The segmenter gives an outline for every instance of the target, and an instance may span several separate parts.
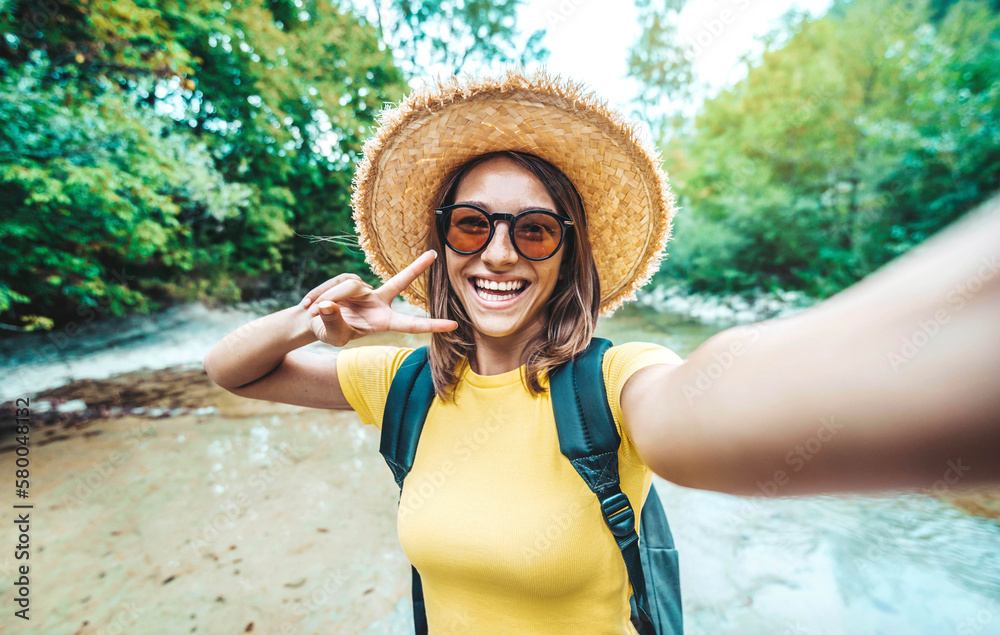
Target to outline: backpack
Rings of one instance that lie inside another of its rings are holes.
[[[620,548],[634,592],[630,598],[631,620],[641,635],[679,635],[683,634],[678,558],[668,523],[655,487],[651,485],[641,516],[641,538],[636,534],[633,507],[619,486],[618,449],[621,441],[607,399],[602,368],[603,355],[612,344],[607,340],[594,338],[586,349],[572,360],[549,371],[549,381],[560,449],[599,499],[606,524]],[[401,494],[404,480],[412,466],[421,429],[435,395],[426,347],[421,347],[408,356],[393,378],[386,402],[381,432],[380,451],[392,472]],[[428,631],[420,577],[415,567],[411,567],[414,622],[416,635],[426,635]]]

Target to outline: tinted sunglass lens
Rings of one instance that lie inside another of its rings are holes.
[[[546,258],[552,255],[561,243],[563,226],[555,217],[541,213],[528,213],[517,217],[514,233],[515,243],[522,254],[531,259],[539,259]]]
[[[490,224],[488,218],[476,209],[460,207],[451,211],[446,228],[445,237],[447,244],[457,251],[467,253],[474,252],[483,247],[489,238],[490,232]]]

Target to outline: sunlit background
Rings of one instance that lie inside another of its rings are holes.
[[[657,342],[685,355],[722,328],[795,312],[839,292],[935,234],[1000,189],[1000,2],[984,0],[535,0],[189,0],[0,0],[0,458],[0,471],[14,470],[13,399],[29,397],[36,417],[32,435],[32,629],[10,617],[16,574],[9,547],[0,552],[0,631],[46,633],[406,633],[410,627],[409,568],[395,537],[396,486],[377,451],[377,435],[354,416],[240,399],[210,384],[199,362],[209,347],[240,324],[287,306],[321,281],[346,270],[372,278],[354,241],[349,202],[354,167],[380,109],[419,85],[455,73],[496,73],[513,64],[547,68],[592,88],[635,121],[660,151],[680,207],[666,263],[637,301],[600,324],[599,336]],[[1000,497],[994,489],[939,488],[874,496],[738,498],[657,482],[680,551],[685,619],[689,633],[1000,633]],[[382,335],[365,343],[419,346],[425,337]],[[11,507],[3,505],[0,526],[12,526]]]

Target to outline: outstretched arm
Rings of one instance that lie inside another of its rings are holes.
[[[647,367],[630,378],[622,393],[624,424],[644,460],[656,473],[680,485],[743,495],[790,495],[915,487],[1000,482],[1000,197],[996,197],[975,212],[862,281],[799,315],[726,330],[705,342],[680,365]]]

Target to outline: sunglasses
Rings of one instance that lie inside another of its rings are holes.
[[[572,220],[547,210],[526,210],[516,215],[499,213],[489,213],[474,205],[463,203],[435,209],[436,216],[442,239],[449,248],[462,255],[470,255],[482,251],[494,237],[496,220],[509,222],[509,234],[511,243],[518,254],[528,260],[539,261],[552,257],[561,247],[569,227],[573,226]]]

